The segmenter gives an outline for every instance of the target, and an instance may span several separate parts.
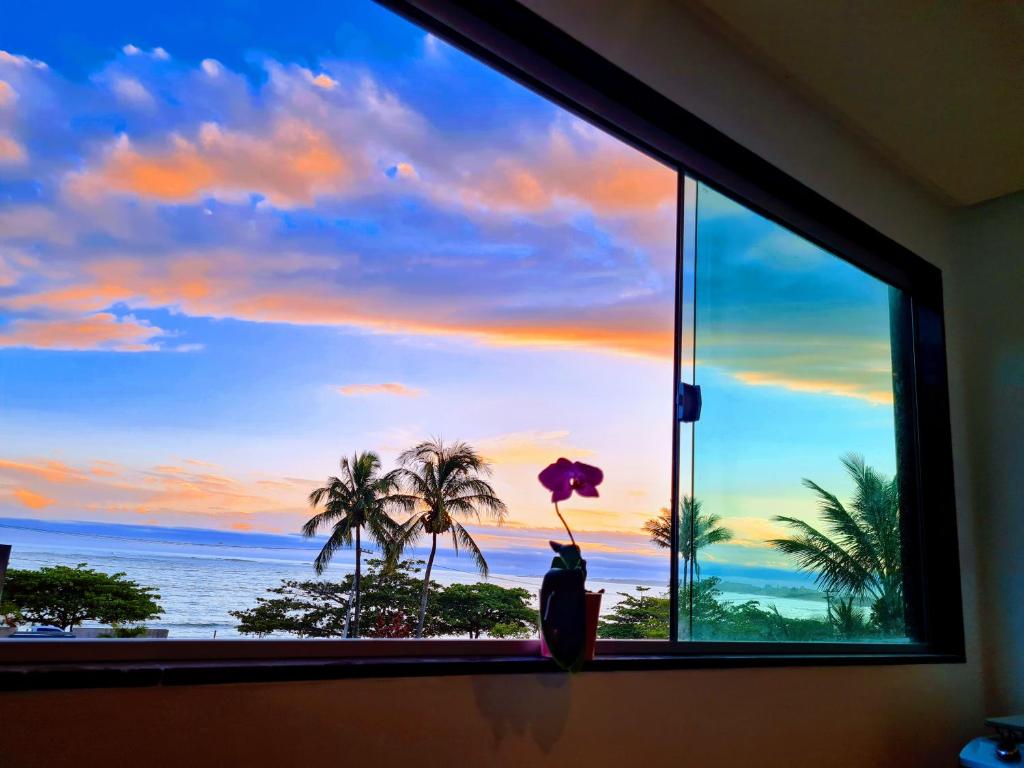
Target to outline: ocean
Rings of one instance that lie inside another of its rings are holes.
[[[0,524],[0,543],[13,544],[9,568],[36,569],[45,566],[86,564],[90,567],[107,573],[122,572],[137,583],[157,588],[164,613],[159,619],[147,622],[148,627],[168,629],[170,638],[238,638],[237,622],[228,612],[253,606],[266,590],[287,579],[316,579],[312,566],[318,544],[289,536],[192,532],[185,536],[180,529],[142,529],[138,526],[111,526],[60,524],[36,527],[36,521],[6,521]],[[638,594],[638,587],[650,588],[648,595],[666,594],[667,582],[657,578],[661,570],[637,573],[636,578],[604,578],[592,572],[587,588],[606,591],[601,613],[608,613],[622,599],[621,594]],[[722,599],[737,603],[752,600],[774,604],[783,616],[798,618],[821,617],[826,611],[824,600],[759,595],[733,591],[722,593]],[[467,558],[456,558],[447,553],[438,557],[431,578],[443,585],[483,581]],[[503,586],[520,586],[536,594],[542,578],[537,574],[492,572],[487,580]],[[338,580],[351,571],[352,552],[341,551],[323,578]]]

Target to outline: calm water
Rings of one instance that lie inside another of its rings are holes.
[[[147,622],[147,626],[168,629],[171,638],[238,637],[230,611],[252,607],[259,596],[286,579],[315,579],[311,564],[315,551],[308,546],[252,546],[113,540],[109,537],[79,534],[74,536],[16,530],[3,530],[2,540],[13,545],[10,567],[33,569],[60,564],[72,566],[83,561],[91,567],[108,573],[123,571],[133,581],[158,588],[164,613],[158,621]],[[793,617],[823,616],[826,611],[824,601],[723,593],[722,598],[731,601],[760,600],[763,604],[774,603],[783,615]],[[606,591],[601,612],[608,612],[621,598],[618,593],[636,594],[636,584],[590,578],[587,587]],[[465,567],[434,566],[433,578],[442,585],[458,582],[471,583],[481,580],[466,560]],[[503,586],[521,586],[534,593],[539,589],[540,577],[491,573],[490,581]],[[349,571],[341,561],[330,568],[327,577],[336,581]],[[654,585],[648,595],[662,594],[668,589]]]

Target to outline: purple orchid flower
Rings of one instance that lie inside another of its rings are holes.
[[[603,482],[603,473],[601,469],[581,462],[573,462],[560,457],[556,462],[548,466],[539,474],[538,478],[543,486],[552,492],[552,501],[557,515],[564,525],[574,547],[577,545],[569,527],[558,508],[558,502],[570,498],[573,492],[585,497],[595,497],[599,496],[596,486]]]
[[[559,458],[556,462],[548,466],[539,474],[538,478],[542,485],[552,492],[552,499],[554,503],[568,499],[574,491],[581,496],[588,497],[599,497],[596,486],[603,481],[603,473],[601,469],[581,462],[574,462],[564,458]]]

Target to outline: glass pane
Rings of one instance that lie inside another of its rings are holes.
[[[40,624],[169,633],[169,637],[352,636],[356,626],[354,571],[361,555],[361,636],[414,635],[431,536],[406,541],[407,571],[389,582],[379,565],[388,543],[388,523],[357,525],[362,552],[344,530],[322,574],[312,566],[339,517],[321,521],[314,538],[302,538],[311,491],[346,473],[338,461],[364,450],[378,453],[382,472],[397,468],[401,452],[435,436],[468,443],[494,470],[486,479],[507,510],[503,526],[485,503],[452,506],[467,535],[447,527],[433,560],[424,635],[458,637],[535,637],[537,586],[553,559],[547,540],[567,538],[536,475],[561,455],[603,468],[599,499],[575,496],[561,505],[589,563],[589,587],[604,590],[603,610],[614,636],[668,635],[669,551],[652,544],[643,523],[669,505],[676,238],[677,173],[368,0],[315,4],[311,12],[295,13],[292,5],[211,0],[200,28],[180,2],[155,2],[82,14],[77,32],[89,45],[67,46],[23,3],[5,19],[0,75],[0,542],[13,545],[3,604],[23,631]],[[29,604],[26,585],[46,574],[46,589],[116,573],[156,593],[159,609],[65,615]],[[388,509],[398,525],[425,510],[420,501],[414,510]],[[618,612],[623,592],[649,613]],[[498,618],[480,618],[492,598],[506,601]],[[504,590],[451,590],[481,583]]]
[[[692,623],[694,640],[809,641],[889,641],[906,639],[902,578],[890,323],[890,287],[828,252],[701,184],[697,201],[696,378],[703,390],[703,413],[695,431],[693,496],[681,509],[682,528],[692,525],[692,548],[681,547],[679,573],[692,573],[692,581],[680,580],[684,594],[692,583],[694,612],[680,611],[680,625]]]
[[[678,547],[673,561],[678,599],[677,622],[677,640],[690,639],[691,628],[690,620],[693,591],[690,587],[690,559],[681,555],[688,549],[689,529],[682,528],[686,521],[681,513],[681,501],[690,498],[693,492],[694,446],[694,423],[688,419],[683,421],[680,400],[682,386],[695,384],[695,325],[697,182],[689,177],[684,177],[682,188],[681,227],[681,256],[679,281],[680,299],[679,347],[680,361],[678,389],[676,395],[676,412],[678,436],[677,504],[673,514],[673,521],[676,528]]]

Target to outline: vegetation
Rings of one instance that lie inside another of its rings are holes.
[[[351,637],[350,625],[355,595],[354,574],[347,574],[340,583],[318,580],[303,581],[285,580],[280,586],[267,590],[274,597],[259,597],[255,607],[230,613],[241,622],[237,630],[243,634],[267,635],[273,632],[284,632],[312,638]],[[366,637],[407,637],[412,635],[421,592],[420,561],[402,561],[391,565],[382,559],[367,560],[368,572],[362,577],[361,598]],[[430,581],[430,599],[433,604],[440,586]],[[432,624],[428,629],[433,633],[436,628]]]
[[[711,577],[698,581],[694,586],[694,618],[692,639],[704,641],[817,641],[865,639],[874,633],[864,624],[850,623],[832,612],[827,618],[815,619],[788,618],[781,615],[773,604],[762,605],[760,601],[752,600],[741,603],[731,603],[720,600],[719,578]],[[663,639],[668,637],[670,617],[670,602],[667,596],[653,597],[644,594],[648,589],[638,587],[639,597],[620,592],[623,599],[599,624],[598,636],[602,638],[625,639]]]
[[[147,627],[144,625],[138,625],[136,626],[116,626],[112,627],[112,631],[108,633],[102,633],[97,636],[101,638],[134,638],[147,636]]]
[[[490,583],[453,584],[445,588],[438,594],[436,602],[439,622],[445,635],[467,635],[474,640],[484,633],[499,637],[531,637],[536,635],[538,610],[530,605],[531,593],[524,588],[506,588]]]
[[[651,589],[638,586],[639,597],[625,593],[619,593],[623,599],[612,610],[610,614],[599,622],[598,637],[608,639],[665,639],[669,638],[670,618],[670,602],[668,597],[652,597],[645,594]]]
[[[469,551],[481,575],[487,576],[488,566],[481,550],[459,519],[479,519],[482,513],[500,522],[507,513],[506,505],[496,496],[491,485],[483,478],[491,473],[490,466],[473,448],[461,442],[446,445],[439,439],[424,442],[402,453],[399,459],[400,468],[394,472],[405,493],[393,497],[413,512],[411,517],[401,525],[391,543],[391,559],[396,558],[422,535],[431,537],[431,549],[426,564],[416,628],[416,637],[423,637],[428,604],[430,577],[437,548],[438,536],[449,535],[457,553],[460,546]]]
[[[325,485],[314,490],[309,496],[309,505],[315,509],[324,508],[305,523],[302,529],[303,536],[312,537],[323,527],[330,527],[331,533],[314,562],[316,574],[321,576],[338,548],[355,544],[354,599],[350,629],[350,637],[360,636],[361,606],[361,532],[365,526],[371,538],[383,546],[387,546],[396,534],[399,525],[388,515],[388,507],[395,504],[395,494],[398,488],[394,472],[380,475],[381,461],[375,453],[367,451],[340,460],[340,477],[330,476]]]
[[[35,624],[54,625],[66,631],[88,620],[112,625],[116,628],[154,618],[163,612],[157,601],[161,598],[154,588],[141,586],[125,577],[124,573],[105,574],[86,567],[87,563],[80,563],[74,568],[61,565],[33,570],[12,569],[7,571],[4,589],[4,612],[17,612],[22,620]]]
[[[348,624],[354,597],[354,577],[350,573],[339,583],[323,581],[286,581],[267,591],[274,596],[257,598],[257,605],[250,609],[230,612],[239,621],[238,632],[263,636],[276,632],[284,632],[312,638],[349,637]],[[535,632],[536,610],[529,605],[530,593],[521,587],[510,589],[487,583],[456,584],[443,588],[431,580],[428,587],[429,616],[422,628],[422,636],[460,635],[502,637],[529,636]],[[362,593],[365,637],[411,637],[418,629],[418,614],[422,591],[421,560],[392,563],[374,559],[367,562],[368,572],[363,578]]]
[[[855,493],[848,510],[834,495],[807,478],[802,482],[819,497],[821,512],[827,531],[823,532],[803,520],[785,516],[775,517],[796,531],[791,538],[771,540],[770,544],[795,559],[800,570],[815,574],[815,585],[840,602],[833,603],[829,612],[842,617],[852,626],[860,626],[862,619],[856,617],[855,601],[866,598],[870,604],[870,627],[886,636],[899,636],[905,633],[898,487],[895,479],[888,479],[866,465],[862,457],[850,453],[841,460],[855,484]]]
[[[772,602],[763,607],[760,601],[751,600],[740,603],[729,603],[720,600],[719,579],[712,577],[699,581],[694,587],[693,639],[703,641],[721,640],[726,641],[819,641],[840,639],[834,626],[826,619],[804,619],[783,617]]]
[[[680,505],[679,518],[680,594],[682,603],[690,605],[692,586],[700,581],[700,569],[697,553],[706,546],[730,541],[733,537],[732,531],[720,525],[721,519],[719,515],[703,512],[701,502],[685,495]],[[670,548],[672,544],[672,521],[670,511],[664,508],[658,518],[649,520],[643,525],[653,543],[663,548]]]
[[[898,484],[867,466],[861,457],[851,454],[841,460],[855,484],[855,494],[848,509],[834,495],[807,478],[803,483],[818,496],[825,531],[795,517],[782,516],[774,518],[796,530],[793,537],[769,541],[773,547],[795,558],[799,570],[813,574],[819,591],[827,595],[827,614],[821,619],[784,618],[773,603],[755,600],[735,604],[721,600],[721,581],[717,578],[701,579],[697,554],[704,546],[731,541],[732,533],[721,525],[719,516],[702,512],[700,502],[685,497],[680,507],[679,551],[681,563],[680,604],[692,606],[692,639],[778,641],[843,640],[896,637],[904,634]],[[600,638],[667,638],[671,606],[667,596],[651,597],[638,586],[639,596],[622,593],[622,601],[599,623]],[[671,517],[667,509],[659,517],[646,522],[644,528],[653,543],[666,548],[672,546]],[[765,596],[804,597],[809,590],[773,588],[750,588]],[[870,609],[867,617],[861,607],[866,604]]]

